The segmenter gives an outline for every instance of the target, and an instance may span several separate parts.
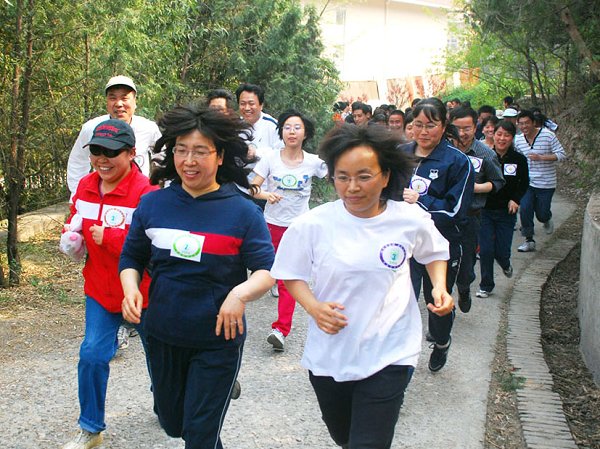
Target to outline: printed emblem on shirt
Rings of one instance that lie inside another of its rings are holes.
[[[103,225],[106,227],[115,228],[119,228],[123,229],[125,226],[127,216],[125,212],[118,208],[115,207],[105,208],[102,218]]]
[[[201,235],[188,233],[184,234],[180,234],[174,238],[170,254],[173,257],[199,262],[201,258],[201,254],[205,237]]]
[[[415,174],[411,179],[410,184],[410,188],[415,191],[421,195],[427,194],[430,183],[431,185],[431,180],[422,177]]]
[[[439,170],[437,169],[430,169],[429,178],[432,180],[434,180],[438,178],[439,176]]]
[[[143,155],[136,155],[133,160],[141,169],[145,164],[145,159]]]
[[[380,260],[385,266],[394,270],[398,269],[405,262],[406,258],[406,251],[404,247],[400,244],[396,243],[389,243],[380,248]]]
[[[517,171],[517,164],[512,163],[508,163],[503,165],[503,174],[506,176],[515,176]]]
[[[479,173],[481,169],[483,161],[483,159],[473,156],[468,156],[474,168],[475,172]]]
[[[301,191],[305,189],[305,187],[308,183],[310,181],[310,177],[306,175],[303,176],[302,179],[298,179],[295,175],[291,174],[286,174],[281,177],[273,176],[273,180],[277,183],[277,189],[283,191],[283,196],[302,196]]]

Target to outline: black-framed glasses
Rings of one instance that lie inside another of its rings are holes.
[[[108,158],[113,158],[117,157],[120,153],[124,151],[128,151],[130,148],[125,147],[120,149],[116,150],[109,149],[98,145],[90,145],[89,148],[90,153],[94,156],[100,156],[102,155]]]

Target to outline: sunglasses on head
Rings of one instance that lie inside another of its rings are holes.
[[[89,148],[91,154],[95,156],[100,156],[102,155],[108,158],[112,158],[117,157],[122,151],[127,151],[131,148],[124,147],[120,149],[116,150],[109,149],[101,146],[95,145],[90,145]]]

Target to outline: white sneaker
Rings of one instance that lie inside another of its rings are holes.
[[[518,248],[518,252],[531,252],[536,250],[536,246],[535,241],[531,240],[530,241],[526,241],[521,245]]]
[[[552,219],[549,219],[547,222],[543,223],[543,227],[545,231],[545,233],[549,235],[553,233],[554,231],[554,224]]]
[[[128,348],[129,344],[129,337],[130,333],[129,329],[122,325],[118,328],[117,339],[118,349],[121,350]]]
[[[279,297],[278,286],[276,282],[273,286],[272,288],[271,286],[270,292],[273,297],[277,298]]]
[[[270,343],[275,351],[284,351],[285,337],[279,329],[273,329],[269,335],[266,342]]]
[[[480,289],[476,292],[476,297],[481,298],[487,298],[493,293]]]
[[[81,429],[79,434],[71,441],[64,445],[62,449],[90,449],[98,446],[103,442],[103,438],[101,433],[92,433],[85,430]]]

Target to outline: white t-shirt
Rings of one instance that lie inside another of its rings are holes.
[[[429,214],[416,205],[388,200],[386,210],[378,216],[370,218],[358,218],[347,212],[342,200],[316,207],[296,220],[285,233],[279,246],[271,273],[274,278],[285,280],[295,279],[313,283],[313,293],[319,301],[342,303],[346,308],[340,312],[348,316],[348,325],[336,335],[329,335],[319,329],[314,320],[310,319],[302,362],[303,366],[319,376],[331,376],[338,382],[364,379],[390,365],[407,365],[416,366],[421,348],[422,331],[420,314],[410,279],[409,259],[413,257],[422,264],[449,259],[448,243],[437,230]]]
[[[267,203],[265,207],[265,219],[268,223],[287,228],[295,218],[309,210],[309,202],[311,190],[312,176],[322,178],[327,175],[327,168],[325,163],[316,155],[303,151],[303,160],[300,165],[293,167],[286,165],[282,160],[280,151],[273,151],[261,158],[254,169],[255,173],[265,179],[266,187],[263,183],[264,190],[282,195],[284,197],[278,202],[273,204]]]
[[[68,186],[72,196],[76,191],[80,180],[89,173],[91,168],[89,156],[90,156],[89,148],[84,146],[91,140],[95,127],[102,122],[110,119],[110,115],[106,114],[92,119],[86,122],[82,127],[78,137],[74,144],[68,159],[67,170],[67,178]],[[136,155],[135,160],[144,175],[149,176],[150,172],[151,153],[155,143],[161,136],[160,131],[156,123],[141,116],[134,115],[130,124],[134,132],[136,140]]]

